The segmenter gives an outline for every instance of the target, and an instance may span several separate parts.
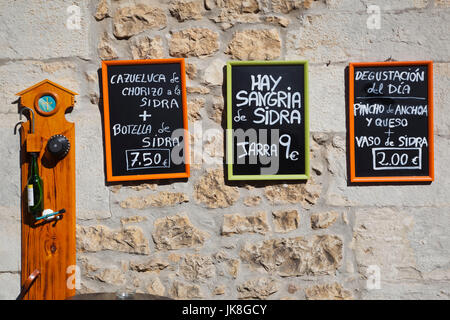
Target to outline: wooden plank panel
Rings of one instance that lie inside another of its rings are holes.
[[[60,221],[35,221],[28,212],[27,205],[26,188],[30,158],[26,152],[26,143],[30,127],[30,121],[24,123],[21,132],[21,148],[22,226],[22,268],[21,281],[24,282],[33,270],[38,269],[41,274],[24,298],[29,300],[52,299],[65,299],[75,294],[75,288],[70,289],[67,285],[67,278],[72,275],[66,273],[68,267],[76,264],[75,219],[76,215],[75,192],[75,124],[66,121],[65,116],[66,109],[73,106],[73,96],[71,92],[49,82],[45,82],[29,91],[25,90],[21,98],[21,105],[32,109],[35,114],[35,134],[40,137],[42,147],[38,158],[39,172],[44,184],[44,209],[51,209],[56,212],[64,208],[66,211]],[[55,161],[45,149],[48,140],[55,134],[62,134],[69,139],[71,146],[69,153],[61,160]],[[56,112],[50,115],[41,114],[37,111],[36,102],[38,97],[48,93],[53,94],[57,101]]]

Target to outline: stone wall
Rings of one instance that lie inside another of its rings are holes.
[[[448,0],[173,0],[67,0],[49,1],[27,0],[1,0],[0,5],[0,143],[2,188],[0,199],[0,298],[14,298],[19,291],[20,257],[20,202],[19,137],[12,134],[18,118],[15,93],[47,78],[79,93],[75,107],[68,119],[76,123],[77,197],[77,259],[81,272],[80,292],[115,291],[120,288],[169,296],[178,299],[379,299],[448,299],[450,294],[450,165],[450,117],[449,108],[450,62],[450,4]],[[435,142],[435,181],[430,185],[348,186],[346,165],[345,70],[349,62],[388,60],[434,60]],[[105,186],[101,109],[98,75],[101,59],[133,59],[182,57],[187,58],[189,127],[194,148],[191,176],[187,181],[156,181]],[[250,60],[255,59],[278,60],[307,59],[310,64],[310,113],[312,178],[307,182],[286,182],[230,183],[224,180],[223,164],[223,68],[230,59]],[[371,27],[367,10],[371,4],[380,7],[380,28]],[[370,285],[378,274],[381,281],[379,290]]]

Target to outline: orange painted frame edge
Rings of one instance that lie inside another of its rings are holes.
[[[434,132],[433,128],[434,124],[433,119],[433,61],[392,61],[387,62],[364,62],[350,63],[348,75],[349,81],[349,135],[350,157],[350,181],[353,182],[428,182],[434,181]],[[355,154],[354,131],[354,115],[353,111],[354,97],[354,67],[361,67],[385,66],[390,66],[415,65],[427,65],[428,71],[428,127],[429,149],[428,155],[429,161],[429,176],[403,176],[381,177],[356,177],[355,172]]]
[[[104,120],[105,140],[106,174],[106,178],[107,182],[125,181],[150,180],[157,179],[190,178],[190,161],[188,129],[187,108],[186,85],[185,62],[184,58],[172,58],[170,59],[154,59],[132,60],[120,60],[102,61],[102,79],[103,101]],[[185,134],[184,138],[185,146],[185,168],[186,168],[185,172],[175,173],[137,175],[115,176],[112,175],[112,160],[111,147],[110,124],[109,99],[107,70],[108,66],[115,65],[126,65],[149,64],[168,64],[171,63],[179,63],[181,76],[182,96],[183,124]]]

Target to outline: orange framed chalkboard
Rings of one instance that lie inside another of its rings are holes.
[[[392,62],[350,63],[348,76],[349,82],[349,146],[350,182],[407,182],[434,181],[433,99],[433,61],[398,61]]]
[[[185,64],[184,58],[174,59],[128,60],[102,61],[102,84],[103,98],[106,176],[108,182],[158,179],[185,178],[190,176],[189,155],[189,148],[186,91]]]

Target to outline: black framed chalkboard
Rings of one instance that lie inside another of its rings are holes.
[[[227,154],[228,180],[309,179],[309,133],[308,110],[308,65],[306,61],[272,61],[268,62],[248,61],[232,61],[227,64]]]
[[[432,181],[434,177],[433,152],[433,104],[432,81],[432,61],[419,61],[412,62],[351,63],[349,69],[349,108],[350,176],[352,182],[418,181]]]
[[[105,134],[105,144],[107,181],[139,180],[189,177],[188,151],[185,76],[184,59],[158,59],[148,60],[102,61],[103,98]]]

